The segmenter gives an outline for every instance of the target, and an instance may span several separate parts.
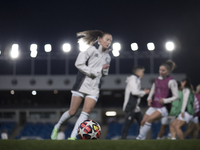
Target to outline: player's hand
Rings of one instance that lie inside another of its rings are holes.
[[[102,68],[103,69],[108,69],[110,66],[111,65],[105,64],[104,64]]]
[[[152,100],[148,100],[148,105],[150,108],[152,101]]]
[[[149,94],[150,90],[148,89],[144,89],[144,92],[147,94]]]
[[[184,118],[184,112],[181,113],[182,118]]]
[[[164,104],[164,100],[162,98],[158,100],[159,104]]]

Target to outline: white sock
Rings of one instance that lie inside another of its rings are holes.
[[[69,114],[69,111],[65,111],[67,112],[63,113],[60,119],[56,125],[54,126],[59,130],[60,127],[63,122],[71,117]]]
[[[176,140],[176,138],[171,138],[171,140]]]
[[[142,140],[146,139],[146,136],[148,132],[151,128],[151,125],[153,124],[146,122],[145,122],[144,126],[141,128],[140,133],[136,139],[142,139]]]
[[[70,137],[73,138],[75,138],[77,135],[77,130],[80,124],[84,121],[88,119],[89,115],[88,113],[82,111],[77,121],[76,122],[76,123]]]

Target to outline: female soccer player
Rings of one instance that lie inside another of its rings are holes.
[[[76,81],[72,89],[72,95],[71,102],[69,110],[64,113],[61,117],[57,124],[55,125],[51,135],[51,139],[55,140],[57,137],[58,131],[62,123],[66,120],[75,115],[80,105],[84,98],[84,103],[82,111],[76,123],[69,139],[70,140],[75,140],[76,138],[78,126],[85,120],[87,120],[91,111],[94,107],[97,102],[99,95],[100,80],[102,76],[104,76],[108,75],[109,66],[110,64],[111,58],[109,54],[110,49],[109,48],[111,44],[112,40],[112,35],[98,30],[90,30],[88,31],[84,31],[77,34],[78,37],[82,36],[79,40],[83,40],[86,44],[92,45],[86,51],[82,52],[80,52],[76,60],[75,65],[79,71],[77,75]]]
[[[180,139],[184,139],[184,136],[182,131],[181,128],[185,123],[189,123],[193,118],[194,112],[194,96],[192,88],[192,86],[189,79],[187,78],[186,78],[182,80],[181,84],[183,91],[183,96],[181,108],[181,112],[178,116],[177,118],[172,125],[172,128],[174,128],[174,130],[179,138]],[[177,137],[171,137],[175,139]]]
[[[157,136],[157,139],[162,139],[163,136],[166,130],[168,125],[170,126],[168,127],[171,127],[173,122],[180,113],[181,112],[180,108],[179,108],[182,102],[183,95],[182,92],[181,82],[177,81],[178,89],[178,93],[179,97],[178,100],[173,101],[172,104],[170,111],[170,112],[167,117],[163,117],[161,120],[161,126],[160,131]],[[172,134],[171,136],[171,133],[172,132],[168,133],[168,138],[171,138]]]
[[[146,112],[141,123],[140,132],[136,139],[138,140],[142,140],[146,139],[146,136],[151,127],[153,121],[162,117],[166,117],[168,115],[168,111],[167,109],[169,105],[173,101],[178,99],[178,89],[176,80],[173,79],[170,75],[170,74],[173,70],[175,68],[175,64],[173,61],[169,60],[160,65],[159,70],[160,77],[159,75],[159,77],[155,79],[155,81],[152,86],[150,93],[147,99],[148,103],[148,106],[150,106]]]
[[[184,137],[188,137],[186,136],[193,131],[193,139],[197,139],[198,137],[199,129],[200,129],[199,125],[200,113],[200,83],[196,88],[195,98],[194,105],[194,114],[193,119],[192,119],[190,124],[187,130],[185,131],[184,136]]]

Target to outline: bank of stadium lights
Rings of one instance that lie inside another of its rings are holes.
[[[52,49],[51,44],[45,44],[44,48],[45,52],[51,52]]]
[[[37,44],[31,44],[30,49],[31,52],[30,55],[33,59],[34,58],[36,57],[38,52],[37,51]]]
[[[64,52],[68,52],[71,51],[71,45],[68,43],[64,43],[66,44],[63,44],[62,48]]]
[[[120,55],[119,51],[121,50],[121,44],[119,43],[113,43],[112,48],[113,48],[112,52],[114,57],[118,57]]]
[[[138,44],[136,43],[132,43],[131,46],[132,51],[137,51],[138,49]]]
[[[107,116],[116,116],[117,115],[116,111],[108,111],[104,114]]]
[[[166,43],[165,46],[168,51],[173,51],[175,47],[174,43],[170,41]]]
[[[19,55],[19,45],[17,44],[13,44],[11,49],[11,53],[10,54],[13,59],[17,58]]]
[[[149,51],[151,51],[155,50],[155,46],[154,43],[151,42],[147,44],[147,47]]]

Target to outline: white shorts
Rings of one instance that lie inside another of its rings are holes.
[[[150,106],[146,112],[146,114],[150,116],[152,114],[156,111],[159,111],[161,113],[162,117],[164,117],[168,116],[168,112],[165,106],[161,108],[151,107]]]
[[[167,116],[168,117],[163,117],[161,120],[161,124],[164,125],[168,125],[173,121],[175,120],[175,116],[171,117]]]
[[[87,95],[77,91],[73,91],[72,89],[71,94],[72,92],[72,96],[83,97],[81,98],[88,97],[94,99],[97,103],[98,99],[98,97],[90,95]]]
[[[193,117],[191,121],[192,122],[196,124],[198,124],[199,123],[198,116],[194,117]]]
[[[177,119],[184,121],[187,123],[189,123],[193,118],[194,117],[187,112],[184,112],[184,119],[181,115],[181,112],[178,116]]]

